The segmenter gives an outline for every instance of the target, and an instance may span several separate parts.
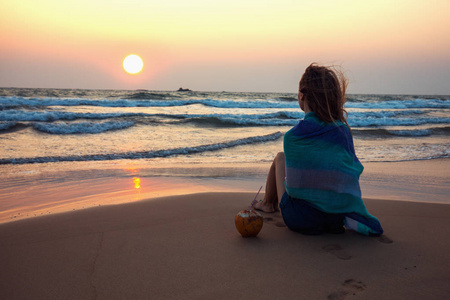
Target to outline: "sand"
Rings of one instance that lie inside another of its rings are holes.
[[[242,238],[235,229],[234,216],[239,210],[244,209],[253,195],[249,193],[202,193],[89,209],[8,223],[0,226],[0,256],[3,260],[0,275],[0,299],[274,299],[384,299],[444,299],[450,292],[450,205],[376,200],[365,200],[369,211],[379,218],[385,229],[385,237],[367,237],[351,232],[339,235],[306,236],[287,230],[278,214],[264,214],[266,221],[257,238]]]
[[[450,293],[450,206],[442,203],[402,201],[390,199],[364,199],[370,213],[378,217],[386,231],[383,237],[367,237],[351,232],[340,235],[305,236],[291,231],[285,227],[279,214],[264,214],[265,220],[263,228],[257,238],[242,238],[234,227],[235,214],[248,206],[254,196],[254,192],[220,192],[170,196],[116,205],[96,207],[0,224],[0,257],[2,261],[0,272],[0,299],[259,299],[445,299]],[[404,185],[401,180],[387,184],[395,198],[403,191],[411,197],[423,197],[418,186],[414,191],[402,186],[414,186],[414,169],[422,168],[426,180],[421,189],[435,190],[430,198],[444,196],[448,189],[445,185],[446,172],[436,175],[436,170],[429,170],[435,162],[423,162],[415,164],[394,164],[391,172],[386,173],[383,167],[369,172],[366,184],[374,189],[369,195],[382,194],[376,186],[383,177],[386,182],[401,175],[410,176],[409,185]],[[440,177],[443,182],[427,182],[434,176]]]

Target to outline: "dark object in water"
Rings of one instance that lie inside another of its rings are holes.
[[[193,91],[189,89],[185,89],[181,87],[176,91],[181,92],[190,92]]]

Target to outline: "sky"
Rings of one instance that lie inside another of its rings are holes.
[[[308,0],[157,0],[0,0],[0,87],[175,90],[180,87],[203,91],[270,92],[297,92],[299,78],[311,62],[340,66],[349,80],[348,93],[449,95],[450,89],[450,0],[408,0]],[[137,54],[144,60],[144,69],[138,74],[132,76],[123,70],[122,61],[129,54]]]

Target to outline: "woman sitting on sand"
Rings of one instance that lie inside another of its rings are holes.
[[[369,214],[361,198],[359,177],[364,168],[356,156],[351,132],[346,120],[347,114],[344,108],[347,81],[341,73],[312,63],[305,71],[299,83],[298,99],[300,107],[305,113],[304,119],[286,133],[284,137],[284,151],[277,154],[271,166],[267,179],[265,196],[263,200],[253,205],[254,208],[266,212],[274,212],[280,210],[285,223],[291,230],[307,234],[320,234],[324,232],[337,233],[345,233],[345,227],[367,235],[379,235],[384,233],[380,223],[376,218]]]

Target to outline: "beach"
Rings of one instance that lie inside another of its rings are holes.
[[[285,227],[279,214],[264,214],[263,229],[256,238],[242,238],[234,226],[234,217],[239,211],[247,208],[260,186],[264,184],[263,168],[252,168],[246,173],[241,170],[240,177],[213,180],[203,177],[178,179],[158,176],[160,190],[143,194],[143,199],[135,199],[137,188],[109,190],[118,197],[115,203],[98,205],[104,197],[104,188],[114,182],[114,177],[105,177],[98,181],[92,180],[81,188],[97,198],[96,205],[81,207],[61,209],[48,208],[50,213],[35,217],[9,219],[0,225],[0,255],[4,263],[0,272],[0,298],[5,299],[239,299],[245,298],[347,299],[444,299],[450,291],[450,244],[447,238],[450,233],[450,215],[448,175],[449,159],[380,163],[366,163],[361,182],[363,197],[369,212],[378,217],[385,231],[382,237],[367,237],[348,231],[342,235],[307,236],[292,232]],[[54,193],[70,196],[73,190],[64,185]]]
[[[30,1],[4,0],[1,5],[0,84],[0,300],[110,299],[323,299],[332,300],[371,299],[450,299],[450,39],[449,1],[440,0],[426,6],[422,1],[221,1]],[[247,222],[259,232],[245,238]],[[266,211],[255,217],[257,207]],[[282,203],[271,203],[276,195]],[[289,228],[313,235],[304,235]]]

